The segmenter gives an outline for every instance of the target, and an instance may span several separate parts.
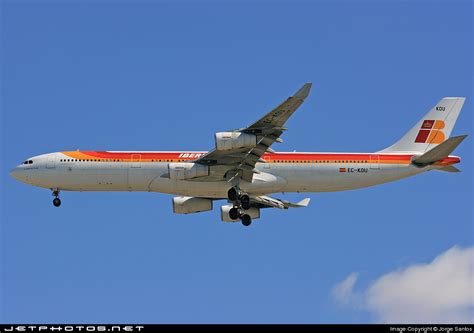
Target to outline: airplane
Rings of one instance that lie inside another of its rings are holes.
[[[433,170],[449,172],[460,172],[454,165],[461,161],[460,157],[449,155],[468,135],[449,137],[465,100],[463,97],[444,97],[408,132],[398,141],[389,147],[374,153],[275,152],[270,145],[283,141],[280,137],[287,128],[283,126],[309,95],[312,84],[307,82],[292,96],[248,127],[215,133],[215,147],[208,152],[122,151],[64,151],[40,155],[29,158],[11,171],[11,177],[28,184],[50,189],[54,197],[53,206],[61,206],[60,191],[138,191],[157,192],[176,195],[172,200],[173,212],[179,214],[187,214],[213,210],[214,200],[228,200],[220,209],[222,222],[239,222],[248,227],[254,219],[260,218],[260,209],[267,208],[289,209],[309,206],[310,199],[306,198],[297,203],[271,197],[271,193],[300,192],[325,192],[351,190],[386,183]]]

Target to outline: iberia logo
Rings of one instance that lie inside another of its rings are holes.
[[[416,143],[424,143],[437,144],[441,143],[445,140],[445,136],[442,130],[445,126],[444,121],[440,120],[424,120],[422,124],[419,132],[415,140]]]

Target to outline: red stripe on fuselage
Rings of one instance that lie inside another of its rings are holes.
[[[281,161],[304,160],[342,160],[365,161],[369,161],[371,157],[379,156],[380,160],[391,160],[396,161],[404,160],[409,161],[413,155],[371,154],[331,153],[283,153],[266,153],[261,157],[268,161],[281,160]],[[196,156],[201,156],[205,154],[204,152],[121,152],[93,151],[79,151],[83,154],[89,155],[93,158],[114,159],[131,159],[132,155],[140,155],[141,159],[181,159],[192,160],[197,158]]]
[[[410,164],[413,155],[409,154],[378,154],[336,153],[267,153],[262,156],[263,159],[270,163],[312,161],[319,162],[365,163]],[[73,151],[63,153],[76,159],[106,160],[135,161],[140,160],[144,162],[170,162],[194,160],[204,155],[206,152],[119,152],[97,151]],[[441,164],[445,165],[459,163],[461,158],[455,156],[451,156],[437,162],[437,165]]]

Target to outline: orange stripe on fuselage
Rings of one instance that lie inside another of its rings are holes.
[[[413,155],[401,154],[352,154],[336,153],[332,154],[324,153],[283,153],[265,153],[261,158],[270,163],[295,163],[302,162],[307,163],[311,162],[330,163],[369,163],[392,164],[410,164]],[[133,161],[150,162],[173,162],[195,160],[199,156],[205,155],[201,152],[118,152],[96,151],[69,151],[61,153],[73,159],[87,160],[131,162]],[[435,163],[438,165],[448,165],[461,162],[459,157],[449,157]],[[378,162],[376,159],[378,155]]]
[[[410,164],[412,155],[392,155],[370,154],[350,154],[336,153],[332,154],[324,153],[270,153],[264,155],[263,158],[270,163],[274,162],[279,163],[288,163],[302,161],[311,161],[333,163],[341,162],[342,163],[372,163],[395,164]],[[377,161],[377,156],[379,156],[379,160]]]
[[[153,162],[163,161],[161,162],[184,160],[192,160],[197,158],[197,154],[204,155],[204,153],[193,153],[171,152],[118,152],[96,151],[68,151],[61,153],[73,159],[90,160],[98,160],[103,161],[114,160],[118,160],[122,162],[128,162],[132,161]],[[184,154],[190,155],[194,157],[180,156]]]

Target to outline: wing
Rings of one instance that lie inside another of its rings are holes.
[[[266,151],[273,152],[270,147],[275,142],[282,142],[280,137],[285,129],[284,124],[303,102],[309,94],[312,84],[307,82],[296,93],[263,117],[248,127],[228,132],[216,133],[216,148],[193,162],[209,166],[209,175],[195,179],[201,181],[214,181],[226,179],[227,181],[231,181],[237,177],[241,177],[244,180],[251,182],[254,174],[259,172],[254,168],[257,162],[265,162],[261,157]],[[218,140],[222,139],[242,143],[234,145],[231,142],[228,147],[218,149]]]
[[[282,209],[295,208],[307,207],[309,204],[311,198],[306,198],[297,203],[293,203],[280,199],[273,198],[268,196],[259,196],[257,197],[251,197],[251,203],[253,207],[260,208],[278,208]]]

